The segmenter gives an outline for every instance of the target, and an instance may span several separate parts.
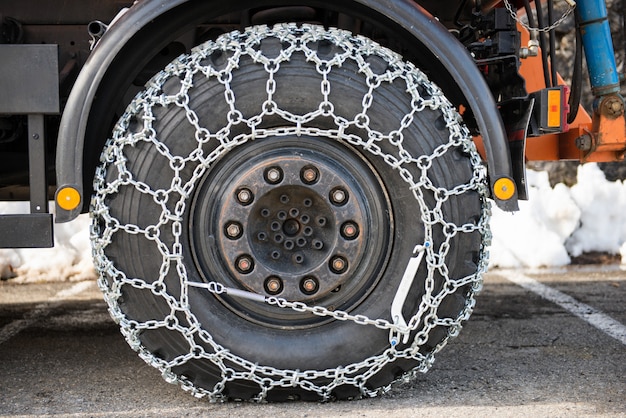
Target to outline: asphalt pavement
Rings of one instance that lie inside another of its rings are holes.
[[[352,417],[407,416],[517,417],[626,416],[626,273],[617,265],[566,267],[560,270],[514,271],[493,270],[487,276],[474,313],[459,336],[440,352],[432,369],[411,382],[396,385],[391,392],[377,398],[346,402],[255,404],[244,402],[212,403],[194,398],[176,386],[166,383],[157,371],[145,364],[127,345],[108,314],[94,282],[60,282],[40,284],[15,284],[9,280],[0,284],[0,416],[151,417],[207,416],[212,417]]]

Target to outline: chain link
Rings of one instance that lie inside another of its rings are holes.
[[[542,28],[534,28],[530,27],[527,23],[520,19],[509,0],[504,0],[504,4],[507,10],[516,22],[517,22],[526,29],[530,31],[549,32],[556,28],[564,22],[574,10],[576,6],[576,2],[573,0],[565,0],[566,3],[568,3],[568,7],[561,17],[549,26]],[[537,7],[541,7],[540,5]]]
[[[419,70],[396,54],[365,38],[343,31],[310,25],[283,24],[270,28],[263,26],[249,28],[244,33],[232,32],[198,47],[169,65],[149,82],[145,90],[137,96],[120,119],[104,149],[94,183],[91,235],[95,264],[100,273],[99,283],[112,315],[128,342],[146,362],[159,369],[168,382],[177,382],[196,397],[207,397],[213,401],[223,400],[222,392],[230,380],[246,380],[258,384],[260,390],[254,399],[261,402],[274,387],[295,387],[314,392],[326,401],[337,386],[350,385],[360,389],[362,396],[373,396],[390,388],[369,389],[367,381],[388,364],[399,359],[411,359],[418,365],[399,381],[429,369],[437,352],[458,332],[474,307],[474,294],[481,289],[482,276],[486,269],[490,237],[488,222],[490,216],[485,171],[468,131],[460,122],[460,117],[441,92]],[[418,213],[424,226],[424,240],[432,242],[433,226],[445,229],[444,242],[427,247],[425,255],[427,270],[422,301],[409,318],[407,326],[402,327],[385,318],[369,318],[363,315],[227,288],[216,280],[204,283],[189,275],[183,262],[182,223],[194,189],[215,162],[232,149],[256,138],[302,135],[343,140],[382,160],[396,171],[413,195]],[[215,341],[208,330],[199,322],[189,306],[188,295],[191,289],[202,288],[215,295],[226,293],[234,297],[244,297],[281,308],[388,330],[396,335],[411,333],[414,341],[402,351],[391,344],[387,350],[356,363],[325,370],[285,370],[258,364],[235,354]],[[282,64],[289,61],[294,52],[303,53],[319,74],[322,99],[317,109],[298,116],[282,108],[272,98],[278,86],[273,78]],[[115,233],[129,233],[154,242],[162,256],[159,278],[129,278],[106,256],[106,249]],[[334,113],[334,106],[330,99],[331,85],[328,75],[349,60],[355,61],[366,78],[368,89],[362,100],[362,110],[352,121]],[[391,132],[379,132],[372,127],[367,114],[380,85],[396,81],[405,83],[413,107],[408,114],[398,116],[398,128]],[[266,85],[267,97],[258,114],[245,117],[237,108],[237,98],[229,85],[243,57],[261,65],[268,74]],[[200,76],[217,80],[225,88],[224,99],[230,108],[224,127],[214,133],[202,125],[190,99],[194,78]],[[160,139],[152,124],[156,120],[152,109],[156,107],[176,106],[184,110],[188,123],[194,128],[196,145],[188,155],[175,155]],[[413,156],[404,146],[404,133],[414,122],[414,115],[427,108],[440,112],[449,133],[449,142],[438,145],[430,155]],[[169,162],[173,177],[169,190],[161,184],[157,189],[136,179],[128,167],[124,149],[142,141],[151,143],[159,154]],[[163,210],[156,224],[141,227],[120,222],[109,210],[106,202],[123,187],[131,186]],[[450,278],[445,262],[453,236],[479,231],[484,240],[476,272],[464,278]],[[448,190],[436,187],[428,175],[433,161],[460,147],[468,154],[474,172],[469,180]],[[149,289],[170,307],[161,320],[137,321],[128,317],[119,306],[123,286]],[[143,330],[164,328],[180,334],[189,343],[189,350],[169,361],[156,357],[142,345],[139,336]],[[455,226],[444,218],[440,206],[452,196],[470,192],[480,194],[483,208],[478,222]],[[213,362],[221,374],[221,380],[211,389],[196,387],[187,377],[174,374],[171,370],[193,359],[203,359]],[[460,287],[469,284],[471,289],[464,307],[456,318],[440,318],[437,313],[441,301]],[[432,329],[441,325],[451,328],[447,337],[425,355],[423,346]],[[265,57],[258,45],[267,38],[279,39],[284,48],[277,57]],[[337,52],[328,59],[323,59],[310,45],[322,40],[333,45]],[[203,63],[214,51],[227,55],[226,63],[219,69]],[[388,66],[382,74],[375,74],[365,59],[371,56],[382,58]],[[179,296],[168,294],[165,278],[177,274],[180,282]],[[269,115],[278,115],[285,121],[284,126],[273,128],[262,127],[261,122]],[[336,128],[324,130],[306,125],[317,118],[334,120]],[[183,168],[192,163],[197,164],[188,180],[182,177]],[[178,79],[177,91],[165,92],[165,83]],[[385,153],[380,145],[384,141],[394,146],[394,155]],[[424,196],[426,192],[436,197],[437,203],[430,209]],[[435,291],[435,275],[443,277],[445,284]],[[202,145],[207,143],[219,144],[207,155]],[[131,129],[132,121],[142,121],[141,128]],[[366,134],[362,137],[350,132],[356,127]],[[235,125],[249,128],[235,130]]]

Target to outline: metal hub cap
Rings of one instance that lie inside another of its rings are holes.
[[[192,232],[196,259],[207,280],[225,276],[225,284],[266,296],[279,296],[288,300],[301,301],[326,299],[336,305],[354,304],[363,298],[375,283],[390,250],[385,240],[391,227],[386,197],[378,178],[370,165],[349,147],[321,138],[272,138],[240,147],[228,154],[204,181],[198,192]]]

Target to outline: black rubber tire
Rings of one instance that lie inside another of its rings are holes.
[[[257,398],[262,389],[257,382],[238,379],[222,384],[224,372],[212,361],[199,357],[176,361],[190,352],[189,336],[184,336],[179,327],[193,327],[185,312],[173,310],[172,300],[179,300],[186,292],[190,311],[214,341],[251,363],[283,370],[326,370],[356,363],[389,349],[389,330],[271,307],[245,312],[252,302],[243,302],[199,288],[182,289],[181,275],[203,282],[218,281],[234,288],[239,280],[229,276],[228,260],[215,261],[215,231],[205,237],[197,225],[212,226],[209,214],[227,204],[220,196],[232,180],[243,174],[238,169],[244,162],[276,155],[286,158],[301,151],[322,164],[336,160],[336,166],[353,164],[345,171],[376,190],[362,194],[371,200],[363,207],[378,223],[364,247],[378,258],[360,260],[360,279],[352,296],[343,298],[331,293],[311,302],[324,306],[329,299],[351,314],[391,321],[389,309],[415,246],[425,242],[425,228],[413,193],[394,167],[380,157],[334,137],[332,121],[321,117],[307,123],[323,132],[318,137],[285,135],[248,141],[230,149],[197,180],[182,215],[182,233],[173,235],[170,220],[176,212],[175,200],[155,204],[155,197],[136,185],[123,184],[111,187],[122,175],[116,164],[122,158],[133,179],[155,191],[169,189],[174,178],[171,163],[153,142],[139,141],[130,146],[119,139],[142,131],[145,111],[141,110],[143,94],[131,104],[133,116],[121,124],[102,157],[102,179],[94,186],[108,214],[122,225],[135,225],[142,231],[162,220],[158,240],[171,249],[180,238],[182,261],[165,263],[162,248],[142,233],[113,228],[113,233],[105,234],[108,227],[101,208],[93,210],[95,242],[98,250],[114,265],[114,274],[107,263],[95,256],[102,276],[101,284],[118,319],[123,316],[126,334],[133,333],[134,324],[155,323],[137,334],[134,347],[149,357],[172,365],[165,373],[200,394],[218,394],[235,399]],[[296,54],[275,73],[276,89],[274,100],[281,108],[299,116],[315,110],[320,102],[320,76],[314,65],[301,54]],[[195,130],[182,106],[153,104],[152,127],[171,155],[189,156],[196,148]],[[189,105],[199,117],[199,125],[215,133],[224,123],[229,109],[222,82],[196,74],[189,95]],[[232,72],[230,83],[238,109],[245,118],[258,113],[267,97],[266,86],[268,72],[246,56]],[[403,146],[413,156],[431,155],[440,144],[449,142],[450,132],[440,109],[423,108],[405,130]],[[350,121],[360,112],[368,85],[354,62],[349,61],[328,74],[335,111]],[[379,86],[368,112],[370,126],[383,133],[398,129],[399,119],[411,110],[404,83],[398,82]],[[466,149],[459,144],[433,160],[427,176],[435,188],[450,190],[473,179],[475,168]],[[446,244],[450,246],[444,261],[449,277],[458,279],[476,274],[484,238],[478,230],[454,235]],[[476,224],[481,221],[483,200],[478,188],[439,201],[444,220],[455,225]],[[414,359],[395,359],[369,378],[365,386],[372,390],[383,387],[419,365]],[[459,318],[473,294],[472,283],[459,287],[441,301],[437,313],[440,318]],[[408,318],[418,309],[425,287],[429,260],[422,262],[402,312]],[[321,394],[298,385],[272,388],[265,397],[270,400],[319,399]],[[431,330],[419,353],[427,355],[449,336],[449,327],[440,325]],[[334,387],[330,396],[339,400],[361,396],[362,390],[352,384]],[[442,224],[433,224],[431,246],[438,249],[446,240]],[[187,161],[179,174],[183,184],[192,178],[199,162]],[[277,56],[283,45],[270,38],[262,46],[264,54]],[[447,283],[438,268],[431,268],[435,292]],[[224,68],[225,56],[214,53],[205,60],[216,69]],[[433,208],[438,202],[431,190],[422,189],[423,201]],[[396,148],[385,140],[378,143],[383,154],[397,155]],[[163,92],[180,88],[180,79],[172,76],[164,85]],[[276,115],[263,122],[265,127],[289,125]],[[320,41],[316,50],[321,55],[334,53],[333,46]],[[417,179],[423,174],[416,164],[402,166]],[[208,353],[212,348],[196,336],[190,337]],[[388,65],[381,59],[371,56],[371,67]],[[238,126],[232,137],[247,130],[247,126]],[[150,285],[159,277],[165,280],[156,287]],[[317,384],[324,385],[324,377],[311,379]],[[210,143],[204,147],[205,156],[212,151]],[[424,84],[424,96],[434,86]],[[156,326],[161,321],[169,321],[168,326]],[[242,366],[231,363],[234,371]]]

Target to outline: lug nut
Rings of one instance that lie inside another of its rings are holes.
[[[311,166],[307,166],[302,169],[300,173],[302,182],[309,185],[315,183],[318,179],[319,175],[319,171],[315,167]]]
[[[282,170],[278,167],[270,167],[265,171],[264,175],[266,182],[270,183],[271,184],[276,184],[280,182],[282,180],[283,176]]]
[[[340,256],[333,256],[330,261],[330,267],[331,271],[337,274],[340,274],[346,271],[348,267],[348,264],[346,259]]]
[[[265,281],[264,285],[266,292],[272,295],[275,295],[281,292],[283,288],[283,284],[281,279],[275,276],[269,276]]]
[[[343,224],[341,228],[341,235],[346,239],[351,240],[356,238],[359,234],[359,230],[358,225],[351,221],[348,221]]]
[[[247,205],[251,203],[254,199],[254,196],[250,189],[244,188],[240,188],[237,192],[236,196],[239,203],[243,205]]]
[[[300,283],[301,291],[304,293],[309,295],[315,293],[318,289],[318,281],[313,277],[304,277]]]
[[[232,239],[236,239],[240,238],[243,232],[243,228],[241,224],[233,221],[226,224],[225,228],[225,232],[228,238]]]
[[[240,255],[236,260],[236,265],[235,263],[236,268],[240,273],[245,274],[246,274],[252,271],[254,267],[254,262],[252,258],[248,255]]]
[[[338,187],[331,190],[330,195],[330,199],[333,204],[338,205],[342,205],[346,203],[348,199],[348,193],[342,188]]]

